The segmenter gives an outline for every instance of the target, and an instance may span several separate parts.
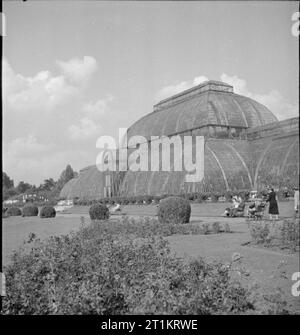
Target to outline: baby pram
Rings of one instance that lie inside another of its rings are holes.
[[[263,218],[267,203],[265,202],[267,201],[261,201],[257,203],[253,203],[249,205],[247,215],[249,219],[260,220]]]
[[[222,215],[229,217],[243,217],[244,215],[245,204],[244,202],[240,202],[237,207],[226,208],[224,214]]]

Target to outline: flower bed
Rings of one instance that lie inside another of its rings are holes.
[[[240,282],[231,280],[233,264],[209,263],[200,258],[196,260],[183,260],[174,256],[171,252],[167,241],[159,234],[151,235],[151,229],[146,232],[142,229],[153,224],[146,218],[140,227],[139,221],[94,222],[86,227],[82,227],[79,232],[66,236],[52,237],[42,241],[32,235],[29,242],[34,244],[28,255],[21,250],[14,254],[11,264],[3,269],[6,276],[6,295],[3,299],[2,314],[121,314],[185,314],[232,314],[267,313],[286,313],[284,308],[278,309],[278,302],[274,303],[268,300],[259,303],[252,291],[243,287]],[[259,310],[262,305],[264,310]]]
[[[299,223],[299,219],[288,219],[271,224],[267,221],[259,222],[254,222],[250,224],[250,232],[252,239],[251,244],[273,249],[279,250],[283,250],[294,253],[299,251],[300,242]]]

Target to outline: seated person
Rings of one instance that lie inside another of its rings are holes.
[[[109,210],[111,213],[115,213],[116,212],[121,211],[121,207],[120,204],[116,203],[118,204],[114,204],[116,205],[110,207]]]
[[[245,203],[246,202],[241,201],[238,205],[237,207],[232,209],[230,215],[233,217],[239,216],[243,216],[244,215]]]
[[[223,216],[227,216],[227,218],[230,214],[230,208],[228,208],[230,207],[226,208],[224,214],[223,212]]]
[[[256,208],[256,203],[254,202],[252,203],[250,203],[248,209],[248,213],[250,216],[255,214],[253,213],[255,213],[257,209]]]
[[[229,208],[229,207],[225,209],[224,216],[233,216],[233,217],[238,215],[239,212],[240,214],[244,212],[245,204],[240,198],[240,202],[238,198],[234,196],[232,199],[232,207]]]

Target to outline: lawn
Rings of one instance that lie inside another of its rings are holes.
[[[90,222],[88,213],[89,207],[85,206],[76,206],[69,210],[63,214],[58,213],[55,218],[41,219],[38,217],[11,217],[3,219],[2,232],[2,244],[3,264],[7,264],[12,251],[16,249],[22,245],[24,239],[28,237],[29,233],[35,233],[38,237],[43,238],[53,235],[58,235],[67,234],[73,230],[78,230],[80,223],[80,217],[84,217],[86,222]],[[243,228],[245,230],[246,226],[242,223],[246,220],[237,218],[233,219],[224,218],[221,216],[225,208],[230,204],[226,203],[202,203],[200,204],[192,204],[191,222],[230,222],[238,232]],[[132,216],[155,216],[157,209],[156,205],[128,205],[122,207],[122,213]],[[279,203],[280,217],[291,217],[293,212],[293,201]],[[179,252],[190,246],[193,250],[193,244],[183,242],[181,247],[180,242],[177,248]],[[221,245],[221,247],[226,244],[225,240]],[[241,244],[246,241],[240,240]],[[240,235],[238,239],[243,239]],[[247,234],[246,240],[249,238]],[[195,252],[191,251],[193,255]]]
[[[299,271],[299,255],[252,247],[247,244],[251,239],[245,218],[224,218],[220,215],[228,204],[224,203],[208,203],[204,204],[192,204],[192,210],[191,223],[203,223],[224,222],[229,223],[232,233],[212,235],[175,235],[166,237],[170,244],[172,252],[184,258],[201,256],[210,261],[230,262],[234,254],[239,254],[241,265],[249,275],[240,278],[247,285],[258,284],[263,292],[273,293],[278,287],[282,290],[287,301],[293,306],[293,310],[300,314],[300,300],[291,295],[291,287],[293,283],[291,279],[292,274]],[[42,239],[54,235],[63,235],[79,229],[81,222],[81,217],[85,218],[85,222],[89,224],[88,207],[78,207],[73,208],[64,214],[57,214],[56,218],[42,219],[38,217],[11,217],[3,220],[2,230],[3,242],[3,264],[8,264],[12,251],[22,245],[23,240],[27,238],[29,233],[33,233]],[[156,212],[156,205],[127,205],[121,211],[129,216],[153,216]],[[280,217],[291,217],[293,213],[293,202],[279,202]]]

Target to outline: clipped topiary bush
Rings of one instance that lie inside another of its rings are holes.
[[[89,210],[90,219],[93,220],[105,220],[109,219],[109,210],[106,206],[106,205],[100,203],[98,204],[92,205]]]
[[[30,216],[37,216],[38,214],[38,207],[36,206],[31,205],[27,205],[23,207],[22,214],[23,217]]]
[[[168,197],[168,198],[161,200],[159,205],[158,212],[158,219],[160,223],[176,223],[174,224],[183,223],[189,223],[191,211],[191,207],[189,201],[180,197]]]
[[[8,216],[7,212],[7,208],[2,208],[2,218],[7,218]]]
[[[9,207],[6,212],[8,216],[21,216],[22,214],[22,212],[20,208],[13,206],[11,207]]]
[[[42,208],[40,212],[40,217],[43,218],[51,218],[56,216],[56,212],[54,208],[51,206],[46,206],[42,207]]]

